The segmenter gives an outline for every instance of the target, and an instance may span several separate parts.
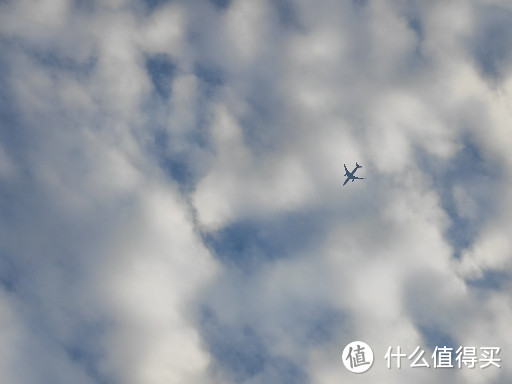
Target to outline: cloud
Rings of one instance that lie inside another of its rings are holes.
[[[340,362],[343,345],[360,338],[373,347],[377,359],[369,372],[357,378],[371,382],[509,382],[512,373],[504,360],[512,347],[510,291],[510,177],[510,50],[506,38],[510,9],[505,3],[333,2],[282,1],[94,2],[25,0],[0,2],[0,185],[0,312],[2,351],[0,370],[8,382],[149,383],[278,383],[287,381],[320,383],[354,379]],[[388,346],[400,346],[410,352],[420,345],[429,357],[436,346],[501,346],[502,369],[387,370],[384,358]],[[357,173],[367,179],[342,186],[345,163],[350,169],[356,161],[364,166]]]

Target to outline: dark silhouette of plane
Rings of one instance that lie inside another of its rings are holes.
[[[358,168],[362,168],[362,166],[360,166],[356,161],[356,166],[352,172],[350,172],[347,168],[345,164],[344,163],[345,172],[345,176],[347,177],[343,185],[344,186],[351,180],[352,182],[357,179],[365,179],[354,175]]]

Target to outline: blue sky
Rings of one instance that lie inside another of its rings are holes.
[[[212,383],[326,383],[352,381],[355,377],[342,366],[341,351],[350,341],[363,340],[373,348],[377,360],[370,371],[357,377],[360,382],[401,383],[509,383],[512,377],[509,359],[512,350],[511,241],[512,114],[509,101],[512,90],[512,6],[500,0],[474,2],[250,0],[134,1],[0,0],[0,375],[8,384],[49,383],[105,384]],[[384,358],[388,346],[399,346],[410,352],[420,345],[429,356],[436,346],[501,346],[502,369],[387,370]],[[364,167],[357,172],[367,179],[342,186],[345,164],[351,169],[356,161]]]

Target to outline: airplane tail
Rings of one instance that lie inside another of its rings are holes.
[[[359,165],[356,161],[356,168],[360,168],[363,166]]]

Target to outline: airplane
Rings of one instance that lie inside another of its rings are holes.
[[[347,168],[345,164],[344,163],[345,172],[345,176],[348,176],[343,184],[344,187],[351,179],[352,182],[357,179],[365,179],[354,175],[358,168],[362,168],[362,166],[360,166],[356,161],[356,166],[352,172],[350,172]]]

